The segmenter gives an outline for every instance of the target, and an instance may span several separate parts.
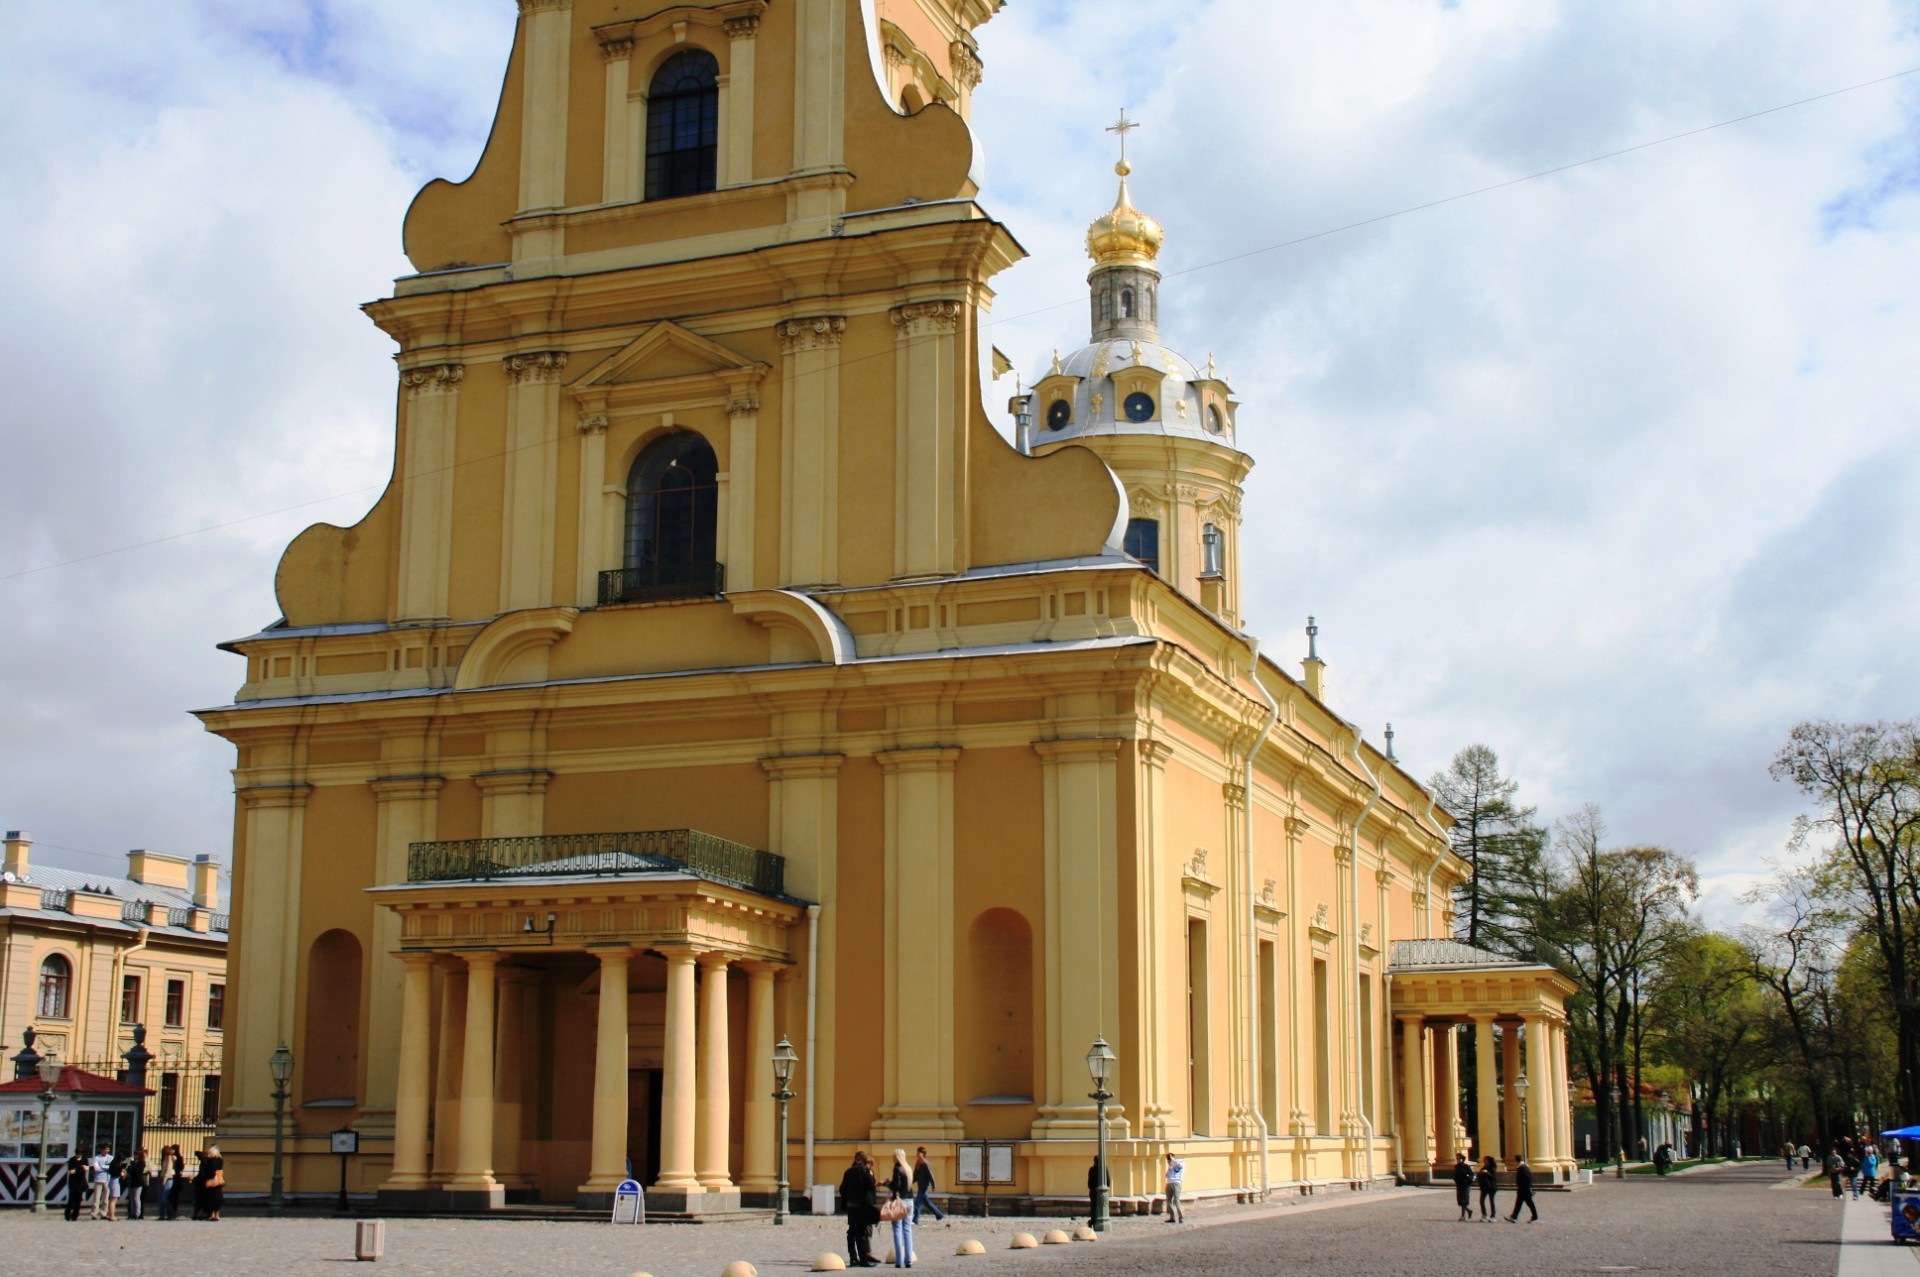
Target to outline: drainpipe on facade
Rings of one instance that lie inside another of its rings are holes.
[[[1352,845],[1349,867],[1349,892],[1352,910],[1349,920],[1349,932],[1355,1036],[1354,1049],[1352,1053],[1354,1095],[1362,1100],[1358,1107],[1358,1114],[1365,1131],[1366,1147],[1366,1181],[1372,1180],[1374,1128],[1363,1098],[1360,1094],[1362,1075],[1359,1058],[1358,1017],[1360,1004],[1359,905],[1359,870],[1361,833],[1366,820],[1382,794],[1382,781],[1365,763],[1361,751],[1362,741],[1361,728],[1349,723],[1353,741],[1352,754],[1354,761],[1372,784],[1373,792],[1353,824]]]
[[[1394,1133],[1396,1156],[1396,1184],[1405,1185],[1405,1134],[1399,1123],[1397,1104],[1400,1081],[1394,1076],[1394,1066],[1399,1057],[1393,1049],[1391,1001],[1392,972],[1390,968],[1383,975],[1383,999],[1386,1009],[1386,1028],[1383,1040],[1387,1049],[1389,1087],[1389,1115]]]
[[[806,1188],[810,1201],[815,1178],[815,1126],[817,1086],[815,1076],[817,1040],[818,936],[821,906],[812,903],[807,909],[809,919],[806,1060],[805,1154],[804,1159]],[[781,1157],[787,1156],[783,1148]]]
[[[150,938],[150,928],[143,926],[139,928],[137,943],[116,952],[112,965],[111,985],[108,992],[109,1004],[108,1028],[106,1046],[107,1058],[110,1063],[117,1053],[117,1036],[121,1023],[121,992],[124,986],[124,978],[127,958],[147,948]]]
[[[1257,758],[1277,721],[1280,707],[1258,677],[1259,639],[1248,634],[1251,680],[1268,710],[1267,720],[1246,755],[1244,785],[1243,882],[1247,897],[1248,954],[1247,969],[1250,1057],[1250,1111],[1256,1121],[1259,1149],[1261,1199],[1270,1193],[1269,1156],[1269,1128],[1261,1107],[1261,1015],[1255,999],[1259,987],[1256,897],[1253,887],[1254,857],[1253,843],[1256,769]]]

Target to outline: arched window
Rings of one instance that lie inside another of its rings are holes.
[[[1120,298],[1120,312],[1122,318],[1133,318],[1135,314],[1135,294],[1131,288],[1126,288],[1121,291]]]
[[[645,199],[654,200],[701,193],[715,189],[717,166],[718,63],[711,53],[691,48],[668,59],[654,76],[648,94]]]
[[[69,1019],[72,970],[70,963],[58,954],[46,957],[40,967],[39,1015],[44,1018]]]
[[[1160,557],[1158,551],[1159,523],[1154,518],[1129,518],[1125,537],[1124,548],[1126,553],[1140,561],[1157,573],[1160,569]]]
[[[636,459],[629,476],[624,568],[618,598],[602,601],[629,601],[717,594],[723,586],[716,558],[718,467],[714,449],[697,432],[677,431],[651,442]]]

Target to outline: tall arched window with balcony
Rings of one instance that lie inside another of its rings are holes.
[[[712,54],[700,49],[688,49],[669,58],[654,75],[648,92],[647,115],[645,200],[656,200],[713,191],[717,184],[718,63]]]
[[[679,430],[651,442],[637,457],[629,474],[624,567],[602,576],[601,603],[634,602],[721,594],[725,581],[716,557],[717,531],[718,464],[712,446],[698,433]]]

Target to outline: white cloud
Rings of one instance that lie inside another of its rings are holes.
[[[1286,3],[1022,0],[986,26],[977,122],[988,158],[986,203],[1034,256],[1002,277],[989,338],[1030,372],[1085,338],[1083,227],[1112,197],[1110,122],[1123,104],[1147,126],[1132,136],[1135,199],[1167,225],[1166,338],[1199,359],[1214,350],[1242,399],[1243,436],[1259,461],[1249,487],[1248,613],[1274,655],[1288,656],[1307,612],[1319,614],[1337,708],[1375,732],[1391,718],[1409,766],[1424,774],[1474,739],[1494,745],[1547,816],[1596,800],[1621,840],[1662,842],[1699,855],[1720,911],[1798,806],[1765,765],[1795,719],[1920,714],[1914,538],[1902,535],[1915,458],[1916,85],[1885,85],[1221,266],[1207,264],[1920,63],[1911,10],[1892,0],[1855,4]],[[227,698],[240,673],[212,644],[272,619],[271,574],[281,546],[307,521],[358,518],[391,464],[391,346],[355,309],[400,274],[399,217],[422,180],[467,174],[489,127],[512,28],[512,8],[485,0],[183,0],[165,23],[131,0],[107,0],[86,24],[27,5],[0,14],[0,288],[0,374],[6,378],[0,574],[338,493],[339,501],[3,583],[10,622],[0,640],[0,818],[69,847],[226,850],[230,753],[183,713]]]

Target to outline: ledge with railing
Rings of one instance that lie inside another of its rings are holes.
[[[725,593],[725,567],[718,563],[695,563],[622,568],[599,573],[598,601],[602,605],[720,597]]]
[[[613,876],[657,872],[683,872],[767,895],[784,896],[784,861],[780,856],[692,829],[529,836],[412,843],[407,854],[409,882],[492,881],[560,875]]]

